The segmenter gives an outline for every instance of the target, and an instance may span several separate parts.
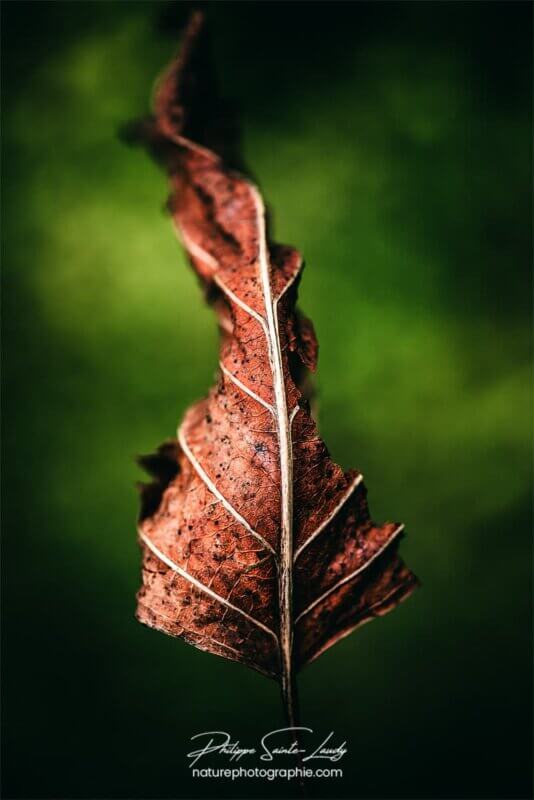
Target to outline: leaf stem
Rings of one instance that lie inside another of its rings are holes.
[[[290,729],[289,734],[289,739],[291,744],[295,745],[297,766],[302,769],[304,767],[300,750],[300,742],[298,730],[300,726],[300,717],[299,700],[296,676],[292,668],[288,671],[283,670],[282,675],[281,690],[283,703],[287,724]],[[300,796],[304,798],[308,797],[305,784],[304,779],[301,775],[298,780],[299,790]]]

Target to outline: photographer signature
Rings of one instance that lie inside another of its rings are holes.
[[[233,740],[229,732],[219,731],[209,731],[198,733],[191,737],[191,741],[196,740],[203,740],[203,745],[187,754],[187,758],[191,759],[189,766],[193,767],[203,757],[214,754],[225,756],[232,762],[239,762],[244,756],[258,755],[261,761],[270,762],[279,756],[293,756],[300,755],[302,763],[314,760],[323,760],[334,762],[341,760],[347,752],[346,742],[336,745],[332,742],[334,735],[333,731],[310,747],[305,747],[304,738],[310,739],[305,734],[314,734],[313,729],[305,727],[288,727],[274,730],[267,733],[263,736],[258,747],[243,747],[238,740]],[[299,743],[287,744],[287,735],[292,731],[299,732]]]

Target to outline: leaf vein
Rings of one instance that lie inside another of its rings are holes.
[[[301,554],[310,544],[328,525],[335,517],[357,487],[363,480],[363,475],[359,474],[353,481],[340,501],[328,517],[315,529],[301,546],[297,550],[294,557],[294,561],[295,563]]]
[[[399,525],[394,531],[385,544],[366,562],[359,568],[340,580],[320,596],[310,603],[307,608],[302,611],[295,620],[295,625],[307,614],[320,603],[341,586],[352,580],[364,571],[382,554],[396,537],[400,534],[405,525]]]
[[[241,525],[247,529],[249,533],[262,543],[273,555],[276,555],[274,548],[257,531],[256,532],[244,518],[231,504],[217,488],[202,467],[190,449],[185,439],[181,426],[178,432],[178,439],[184,453],[199,476],[203,481],[211,493],[215,495],[226,509]]]
[[[205,593],[228,609],[232,610],[246,618],[251,623],[263,630],[271,636],[278,642],[278,638],[275,632],[267,626],[221,596],[195,578],[162,552],[142,531],[138,531],[141,539],[151,551],[157,557],[179,575],[200,590]]]

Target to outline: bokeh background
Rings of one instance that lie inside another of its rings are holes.
[[[301,287],[301,305],[315,323],[321,347],[318,386],[321,430],[337,461],[365,472],[373,516],[406,522],[405,557],[424,587],[396,611],[344,640],[301,675],[303,722],[348,741],[344,779],[309,787],[313,796],[388,798],[530,798],[531,624],[530,316],[531,312],[531,5],[527,3],[215,3],[209,4],[220,79],[242,114],[245,156],[274,211],[277,239],[300,247],[308,264]],[[211,386],[216,363],[216,328],[163,211],[166,179],[144,153],[119,142],[120,124],[147,111],[152,80],[174,51],[187,4],[153,2],[8,2],[3,5],[4,535],[3,795],[18,798],[117,798],[286,797],[292,793],[285,783],[191,781],[185,758],[191,734],[207,729],[228,729],[245,744],[283,723],[276,685],[263,677],[142,627],[133,618],[139,568],[135,454],[148,451],[172,434],[185,408]]]

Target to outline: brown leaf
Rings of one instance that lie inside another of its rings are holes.
[[[153,117],[143,125],[144,138],[169,172],[172,188],[170,206],[176,229],[217,315],[221,334],[219,379],[206,398],[190,408],[178,430],[178,441],[163,446],[156,456],[142,460],[156,480],[144,489],[139,533],[143,552],[143,583],[138,595],[137,617],[141,622],[187,641],[204,650],[241,662],[280,680],[292,720],[294,672],[358,626],[390,610],[412,591],[417,581],[396,554],[403,527],[395,522],[377,526],[370,518],[361,474],[355,470],[345,472],[332,461],[309,411],[305,388],[308,369],[316,369],[317,345],[312,324],[295,310],[303,259],[294,248],[273,243],[267,234],[264,204],[256,185],[228,165],[237,163],[226,107],[219,101],[206,52],[206,30],[198,13],[190,22],[179,57],[167,70],[156,92]]]

